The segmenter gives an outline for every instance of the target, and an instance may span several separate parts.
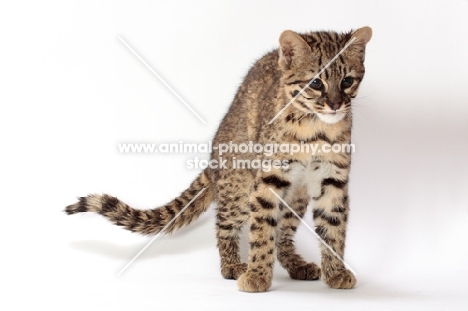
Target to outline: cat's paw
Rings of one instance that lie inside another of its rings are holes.
[[[247,264],[245,263],[239,263],[237,264],[228,264],[224,265],[221,269],[221,273],[224,278],[229,279],[235,279],[237,280],[241,275],[247,271]]]
[[[246,272],[239,277],[237,283],[239,290],[246,292],[264,292],[268,290],[271,286],[271,277],[268,277],[261,273]]]
[[[341,270],[331,274],[329,275],[322,275],[322,278],[325,283],[330,287],[336,289],[350,289],[354,287],[356,283],[356,279],[354,275],[348,270]]]
[[[292,279],[301,280],[317,280],[320,278],[321,272],[320,267],[313,263],[309,263],[304,265],[294,267],[288,270],[289,275]]]

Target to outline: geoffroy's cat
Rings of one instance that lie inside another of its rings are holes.
[[[94,212],[101,214],[115,224],[137,233],[155,235],[165,228],[164,232],[169,233],[189,224],[207,210],[212,202],[216,203],[216,228],[217,244],[221,259],[221,274],[227,279],[236,279],[240,290],[250,292],[267,291],[271,285],[273,266],[276,258],[293,279],[314,280],[321,278],[329,287],[349,289],[355,286],[356,279],[343,262],[347,222],[349,210],[348,184],[351,159],[351,151],[332,149],[337,152],[314,152],[302,149],[296,152],[282,152],[280,148],[267,154],[230,150],[221,154],[227,166],[204,169],[187,190],[164,206],[148,210],[136,210],[111,195],[91,195],[79,198],[78,202],[65,208],[67,213]],[[352,123],[352,100],[356,95],[364,74],[365,47],[372,35],[372,28],[364,27],[350,33],[314,32],[299,34],[289,30],[283,32],[279,39],[280,48],[265,55],[249,70],[215,136],[212,145],[253,143],[258,144],[316,145],[320,151],[325,145],[350,144]],[[293,239],[300,221],[296,216],[303,217],[310,201],[317,234],[321,239],[321,267],[305,261],[296,251]],[[249,252],[248,263],[242,263],[239,254],[239,235],[242,228],[249,220]],[[234,166],[236,157],[244,161],[267,160],[282,164],[265,169]],[[220,159],[219,149],[213,148],[211,159]]]

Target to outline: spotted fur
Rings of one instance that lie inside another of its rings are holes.
[[[145,211],[134,209],[110,195],[91,195],[66,208],[66,213],[95,212],[101,214],[117,225],[141,234],[156,234],[173,220],[166,233],[187,225],[204,212],[213,201],[217,204],[216,223],[217,244],[221,259],[221,274],[227,279],[236,279],[240,290],[250,292],[266,291],[271,287],[273,266],[276,258],[293,279],[314,280],[320,278],[332,288],[352,288],[356,282],[355,277],[329,249],[322,246],[321,267],[313,263],[307,263],[296,251],[293,239],[300,221],[288,207],[289,205],[301,218],[306,214],[308,204],[312,202],[316,232],[340,257],[344,257],[345,239],[349,208],[348,184],[351,156],[350,152],[312,154],[305,151],[292,154],[275,152],[271,155],[233,152],[220,155],[215,148],[210,158],[226,160],[227,168],[205,169],[186,191],[165,206]],[[316,32],[300,34],[290,31],[283,32],[279,38],[280,47],[264,56],[253,65],[236,95],[214,138],[214,147],[224,143],[297,144],[318,144],[350,143],[352,122],[351,103],[364,76],[364,65],[365,48],[373,33],[368,26],[350,33]],[[233,159],[251,160],[278,160],[289,165],[267,170],[248,168],[233,168]],[[249,222],[249,257],[247,263],[241,262],[239,255],[239,236],[241,229]],[[328,62],[348,44],[350,44],[321,75],[318,80],[310,81]],[[179,217],[174,217],[203,189],[205,189]],[[269,122],[285,107],[283,111],[273,122]],[[279,200],[275,193],[281,197],[288,206]],[[286,105],[295,97],[291,105]]]

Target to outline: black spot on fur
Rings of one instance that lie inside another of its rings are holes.
[[[118,205],[120,201],[117,198],[109,196],[104,196],[103,195],[102,200],[101,214],[103,214],[116,211],[117,209],[117,205]]]
[[[264,219],[266,220],[266,221],[270,226],[275,227],[277,226],[277,221],[274,219],[270,217],[268,217]]]
[[[173,210],[171,206],[167,206],[165,209],[166,212],[170,215],[171,219],[176,215],[176,211]]]
[[[323,216],[321,215],[325,212],[324,211],[323,209],[314,209],[313,212],[313,219],[317,219],[318,217]]]
[[[76,209],[76,213],[87,212],[88,210],[87,205],[87,201],[86,197],[82,197],[79,199],[78,208]]]
[[[324,237],[327,232],[326,228],[322,226],[317,226],[315,229],[316,233],[322,238],[324,238]]]
[[[336,206],[332,208],[332,212],[339,213],[343,213],[347,210],[342,206]]]
[[[272,202],[265,200],[264,199],[260,197],[256,197],[257,202],[265,209],[273,209],[275,206]]]
[[[251,248],[259,248],[264,246],[268,243],[265,241],[260,242],[258,241],[253,241],[255,242],[251,242],[249,243]]]
[[[289,187],[291,184],[289,181],[282,179],[276,175],[271,175],[266,177],[265,177],[262,179],[264,183],[275,186],[277,188]]]
[[[258,231],[262,229],[258,226],[254,224],[251,224],[250,227],[250,231]]]
[[[341,221],[336,217],[323,214],[321,215],[321,219],[325,220],[327,222],[332,226],[337,226],[341,224]]]
[[[226,230],[228,230],[229,231],[233,229],[233,228],[232,224],[227,225],[217,224],[219,229]]]
[[[176,198],[175,200],[174,198],[175,205],[178,207],[183,207],[185,205],[183,201],[178,198]]]
[[[343,206],[344,205],[348,204],[349,200],[349,198],[346,194],[344,197],[343,195],[342,202]]]
[[[323,180],[321,186],[322,184],[322,187],[326,186],[331,185],[337,188],[342,189],[347,183],[347,181],[342,181],[332,178],[327,178]]]

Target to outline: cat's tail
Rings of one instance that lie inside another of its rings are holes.
[[[115,197],[104,194],[104,195],[93,194],[86,197],[81,197],[78,202],[65,208],[65,212],[69,215],[84,212],[94,212],[102,215],[115,224],[133,232],[148,235],[153,235],[158,233],[167,226],[163,233],[171,233],[180,228],[189,224],[207,210],[213,200],[213,188],[208,177],[204,171],[195,179],[187,190],[167,204],[157,208],[146,210],[135,209],[124,203]]]

